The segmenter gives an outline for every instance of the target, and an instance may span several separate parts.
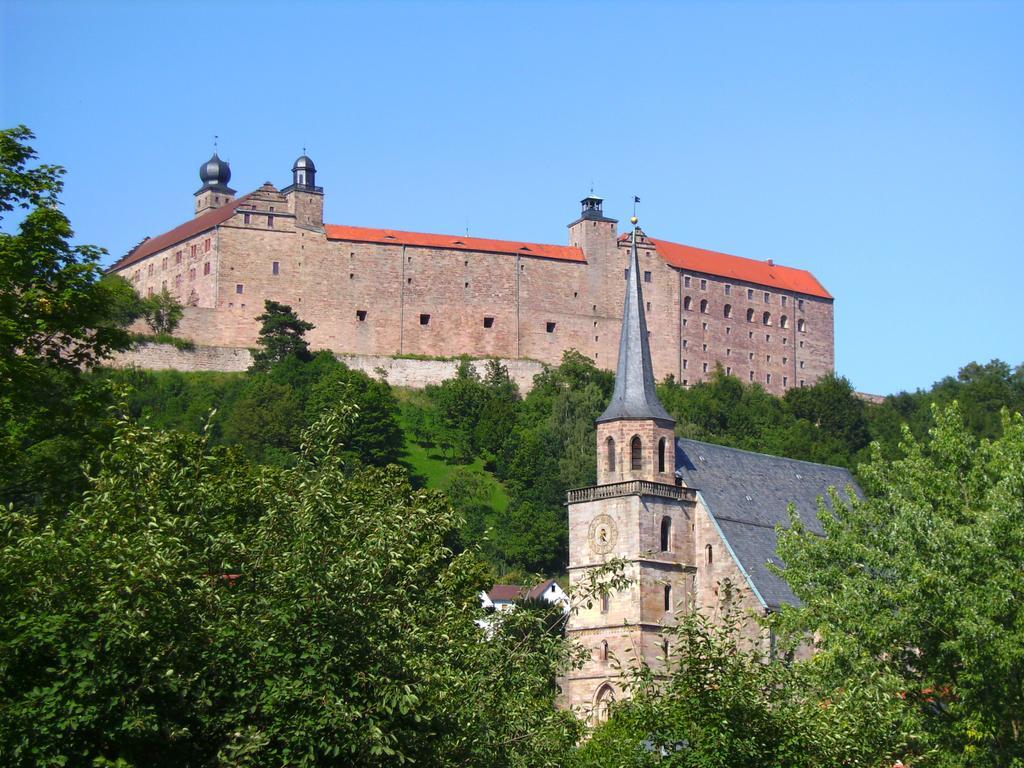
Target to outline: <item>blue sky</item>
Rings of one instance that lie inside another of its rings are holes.
[[[1024,362],[1024,43],[1024,3],[459,3],[61,2],[0,0],[0,117],[4,126],[25,123],[35,131],[41,159],[68,167],[65,205],[80,241],[104,246],[116,259],[146,235],[156,235],[190,217],[199,164],[210,155],[214,133],[240,193],[264,182],[289,183],[291,163],[305,145],[317,164],[329,222],[561,243],[589,186],[606,199],[605,212],[625,221],[638,194],[643,228],[655,237],[810,269],[836,297],[836,367],[860,389],[881,394],[927,386],[972,360]]]

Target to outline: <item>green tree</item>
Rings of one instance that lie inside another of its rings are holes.
[[[141,310],[146,322],[155,334],[162,335],[171,335],[176,330],[183,316],[183,309],[180,303],[164,288],[160,292],[142,300]]]
[[[81,465],[105,439],[103,420],[108,399],[102,388],[91,387],[82,372],[115,351],[129,348],[132,340],[125,327],[138,316],[138,299],[131,287],[121,278],[103,278],[98,260],[104,252],[93,246],[71,246],[72,227],[60,208],[63,168],[45,164],[29,167],[36,154],[28,143],[35,137],[25,126],[0,131],[0,211],[4,216],[16,210],[21,217],[15,232],[0,231],[0,500],[24,504],[63,503],[80,489],[83,479]]]
[[[311,359],[308,344],[304,337],[306,332],[313,329],[314,325],[300,319],[291,306],[267,299],[265,303],[264,313],[256,318],[262,324],[258,339],[259,349],[254,353],[251,371],[265,371],[273,365],[290,357],[294,357],[304,361]]]
[[[681,766],[688,768],[762,768],[769,765],[790,768],[817,768],[824,766],[887,768],[908,751],[903,701],[891,680],[824,690],[814,663],[788,664],[764,658],[745,638],[744,621],[734,613],[715,625],[697,611],[678,615],[678,624],[665,632],[668,650],[657,662],[659,668],[628,668],[629,660],[618,660],[626,669],[626,687],[631,699],[613,704],[610,718],[579,751],[573,764],[580,767]]]
[[[935,763],[944,766],[1019,766],[1024,760],[1024,429],[1024,418],[1004,412],[1000,438],[977,440],[966,427],[955,402],[945,409],[933,408],[934,426],[927,441],[920,441],[905,427],[899,457],[888,459],[876,444],[872,462],[861,471],[869,498],[845,503],[836,497],[819,512],[827,537],[814,536],[794,518],[792,530],[779,532],[779,554],[787,565],[783,573],[805,606],[785,611],[780,626],[796,632],[813,632],[821,639],[817,663],[834,671],[834,685],[856,685],[848,670],[870,662],[875,675],[898,679],[905,699],[929,736],[921,751],[936,750]]]
[[[83,500],[60,526],[8,509],[0,510],[0,761],[9,766],[101,765],[148,766],[379,766],[409,763],[427,765],[559,766],[579,735],[575,720],[554,708],[556,675],[573,659],[562,639],[542,632],[509,632],[501,621],[484,636],[477,594],[487,583],[486,572],[472,551],[456,556],[443,543],[459,520],[439,494],[413,491],[399,468],[349,470],[338,451],[347,416],[342,406],[328,413],[305,437],[294,469],[252,468],[231,451],[209,449],[203,436],[156,432],[122,422]],[[534,620],[527,611],[513,621]]]

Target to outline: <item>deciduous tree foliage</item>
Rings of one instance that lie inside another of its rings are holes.
[[[455,556],[443,541],[458,521],[440,495],[413,491],[399,468],[348,470],[338,451],[348,416],[331,411],[306,435],[297,464],[292,469],[254,468],[229,451],[210,449],[202,436],[155,432],[122,421],[87,494],[61,525],[6,509],[0,515],[0,762],[13,766],[117,764],[139,766],[559,765],[577,736],[574,720],[553,707],[555,673],[571,659],[561,639],[542,632],[506,632],[499,623],[488,640],[474,621],[481,617],[477,595],[487,578],[473,552]]]
[[[899,693],[892,680],[866,678],[863,683],[832,688],[824,686],[814,663],[790,664],[765,658],[745,640],[742,617],[729,613],[720,625],[695,612],[680,614],[678,625],[665,632],[670,648],[662,660],[668,667],[657,675],[647,667],[631,670],[624,680],[631,699],[613,704],[610,721],[600,726],[575,757],[574,765],[582,767],[681,766],[688,768],[818,768],[825,766],[887,768],[908,751],[908,730]]]
[[[941,766],[1019,766],[1024,756],[1024,419],[1004,411],[1000,437],[992,440],[974,438],[955,403],[944,409],[934,408],[934,426],[927,441],[918,441],[906,427],[898,459],[889,460],[876,445],[873,461],[861,471],[869,498],[846,504],[836,497],[819,514],[827,535],[824,539],[809,533],[795,518],[792,530],[780,533],[779,552],[786,564],[784,574],[805,607],[787,610],[779,626],[800,632],[814,632],[820,639],[819,665],[832,669],[834,685],[851,685],[850,668],[870,662],[878,675],[898,680],[909,709],[920,718],[929,737],[920,751]]]
[[[63,168],[53,165],[28,166],[37,155],[28,143],[35,137],[25,126],[0,131],[0,212],[5,219],[14,211],[21,216],[15,231],[0,231],[0,501],[29,505],[62,504],[80,490],[83,478],[80,465],[106,437],[102,419],[108,399],[104,390],[83,382],[83,371],[115,351],[129,347],[132,339],[125,328],[139,315],[138,299],[130,285],[120,278],[103,278],[98,259],[105,252],[93,246],[71,246],[72,225],[60,209]]]

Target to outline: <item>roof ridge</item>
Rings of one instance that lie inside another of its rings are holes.
[[[685,441],[743,453],[749,454],[811,466],[842,470],[852,475],[853,471],[846,467],[818,462],[815,462],[756,451],[749,450],[726,445],[677,436],[677,441]]]
[[[415,230],[398,229],[387,227],[373,227],[361,225],[325,223],[324,227],[340,227],[378,232],[385,232],[400,235],[422,235],[434,237],[449,237],[456,241],[474,240],[505,243],[521,245],[537,245],[550,247],[576,250],[575,246],[552,243],[493,237],[486,237],[475,235],[459,235],[442,232],[430,232]]]

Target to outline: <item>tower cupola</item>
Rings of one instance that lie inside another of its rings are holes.
[[[304,154],[295,160],[292,170],[293,174],[293,186],[303,188],[310,188],[315,187],[315,182],[316,168],[311,158]]]
[[[592,193],[581,200],[581,218],[588,220],[596,220],[600,221],[605,220],[603,213],[603,199]]]
[[[194,194],[196,200],[195,205],[195,215],[199,216],[213,209],[218,208],[234,199],[235,191],[228,186],[231,176],[230,165],[219,157],[216,150],[208,161],[200,166],[199,175],[203,185]]]
[[[227,185],[231,177],[230,165],[225,161],[221,160],[215,151],[210,159],[200,166],[199,174],[203,184],[203,189],[211,189],[228,190]],[[234,194],[233,189],[230,194]]]

